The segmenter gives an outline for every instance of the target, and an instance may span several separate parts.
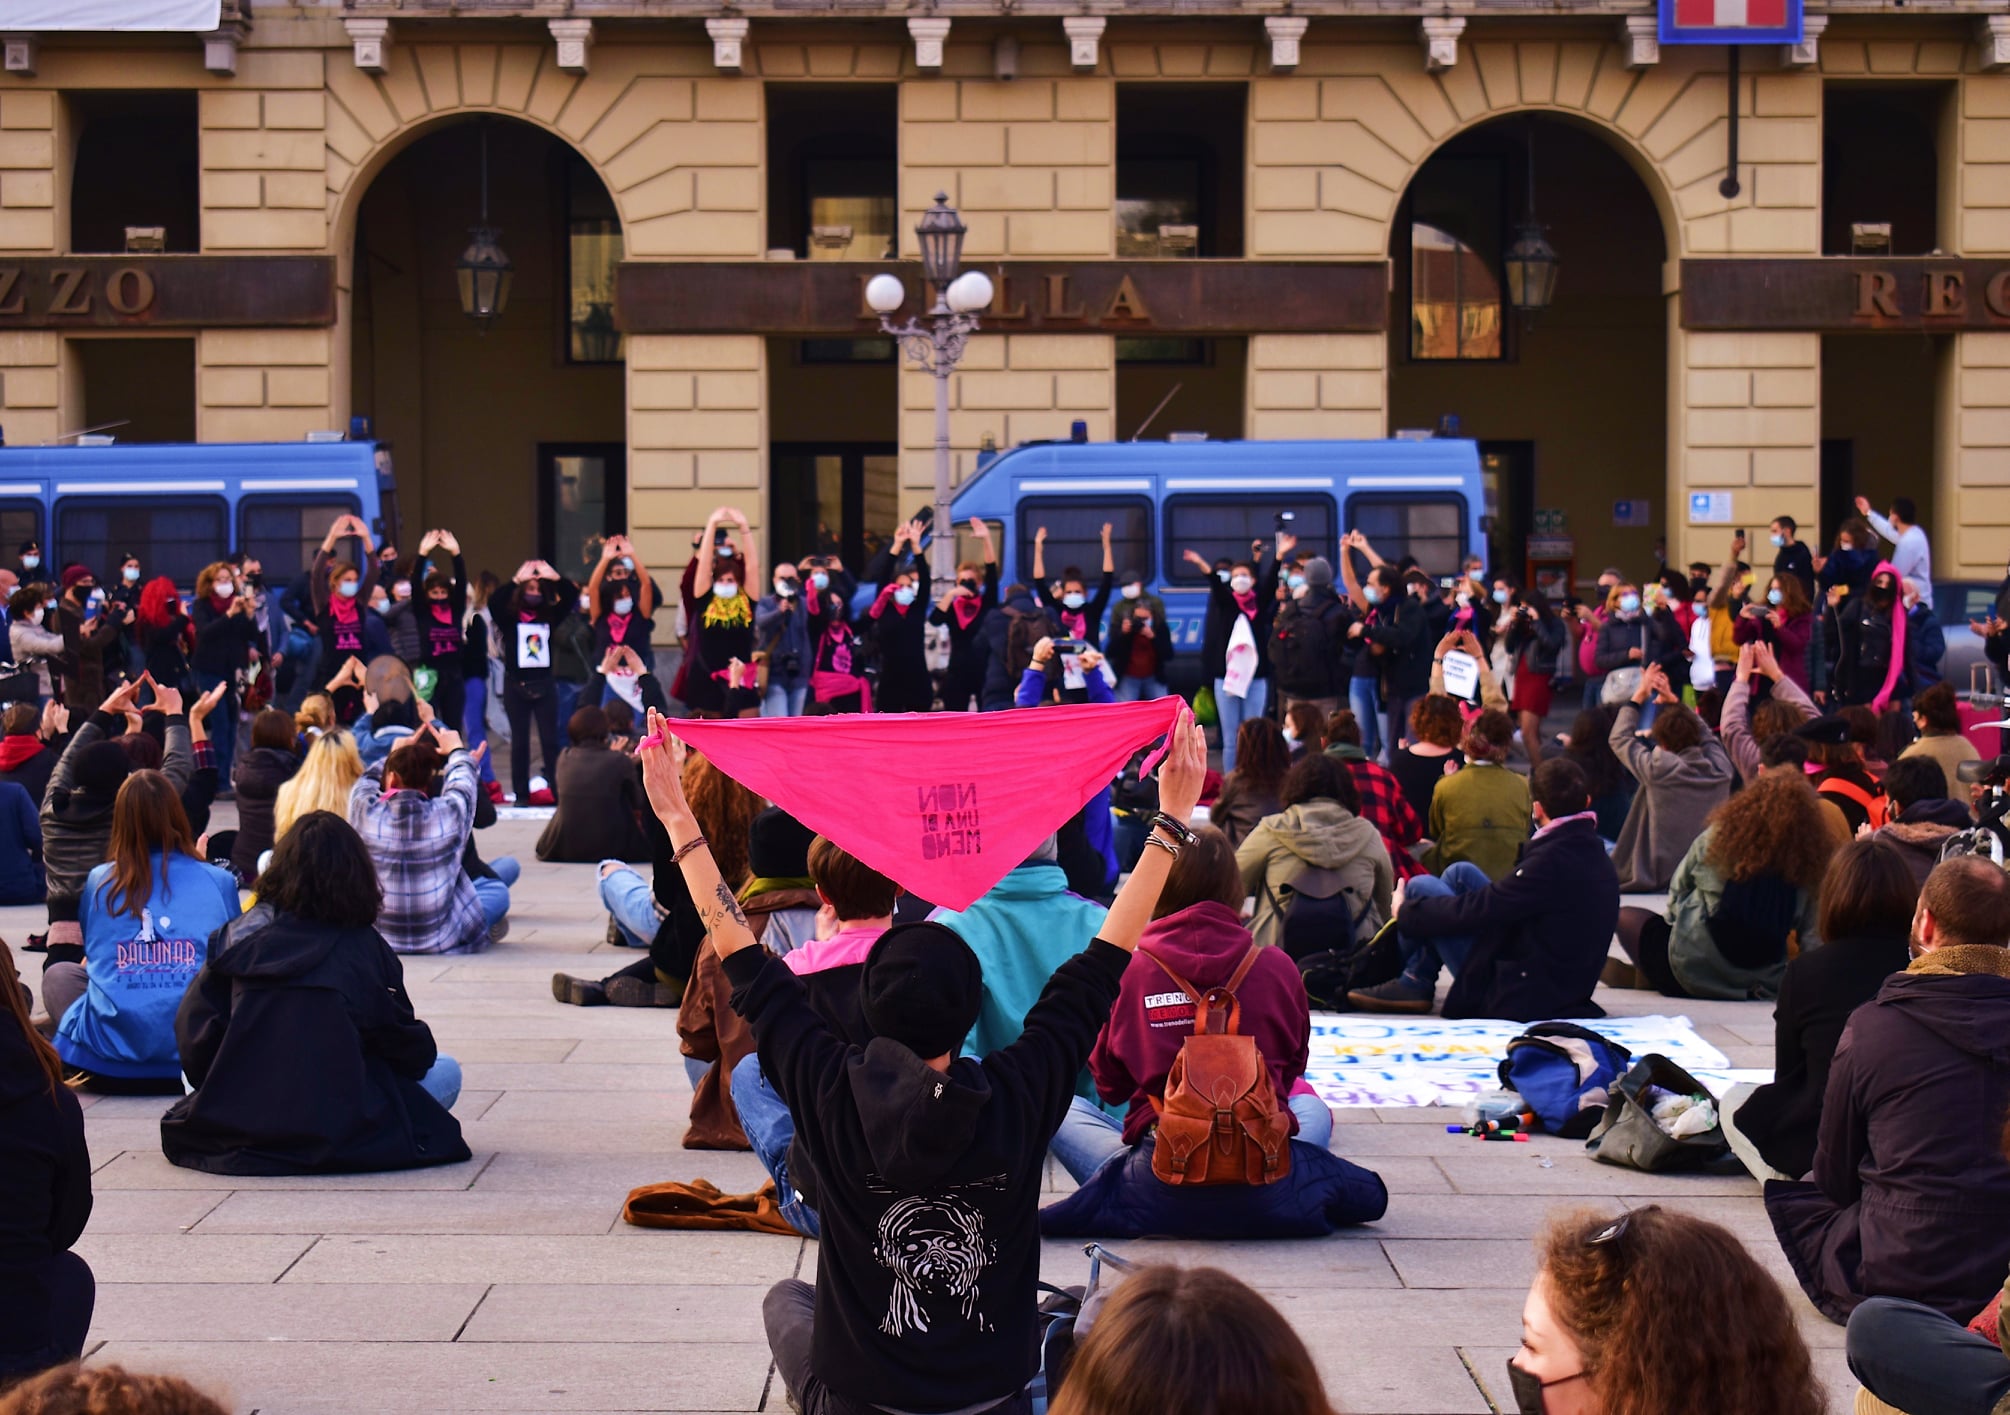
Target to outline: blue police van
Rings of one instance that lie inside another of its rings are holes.
[[[29,539],[41,544],[51,570],[76,561],[108,577],[125,554],[139,555],[147,576],[170,575],[186,595],[199,569],[239,547],[259,557],[269,581],[280,585],[305,569],[336,516],[362,516],[381,544],[397,535],[397,504],[389,457],[372,441],[314,441],[287,443],[134,444],[0,447],[0,554],[11,560],[15,548]]]
[[[1033,583],[1033,543],[1040,526],[1047,530],[1043,568],[1050,583],[1073,566],[1094,586],[1101,567],[1100,528],[1110,523],[1117,574],[1137,574],[1164,600],[1177,654],[1171,669],[1181,685],[1195,684],[1208,596],[1205,576],[1184,558],[1189,548],[1211,563],[1219,557],[1249,558],[1252,540],[1270,544],[1281,523],[1298,536],[1300,544],[1335,562],[1341,534],[1358,528],[1388,561],[1411,555],[1434,578],[1455,575],[1470,551],[1486,556],[1484,491],[1477,445],[1468,439],[1396,439],[1369,441],[1030,443],[996,457],[959,489],[953,501],[960,555],[976,559],[966,523],[974,515],[991,525],[1003,582]]]

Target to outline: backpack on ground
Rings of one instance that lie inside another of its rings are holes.
[[[1546,1131],[1567,1138],[1585,1139],[1603,1118],[1612,1089],[1632,1061],[1630,1050],[1596,1032],[1568,1022],[1537,1023],[1509,1042],[1498,1072],[1501,1086],[1519,1093]]]
[[[1321,1011],[1346,1011],[1352,1008],[1347,996],[1351,991],[1376,986],[1394,980],[1402,971],[1402,956],[1398,942],[1396,924],[1392,919],[1366,942],[1309,953],[1296,959],[1310,1004]]]
[[[1174,1186],[1259,1185],[1274,1183],[1290,1174],[1289,1137],[1292,1119],[1275,1092],[1266,1061],[1252,1037],[1239,1033],[1240,1005],[1235,995],[1261,952],[1253,943],[1227,984],[1201,992],[1149,949],[1141,949],[1187,996],[1195,1006],[1193,1033],[1185,1039],[1169,1070],[1163,1098],[1153,1097],[1158,1133],[1151,1170],[1159,1180]]]
[[[1801,910],[1799,889],[1777,875],[1765,874],[1746,880],[1727,881],[1715,909],[1704,920],[1714,946],[1727,962],[1740,969],[1756,969],[1776,964],[1790,955],[1789,943],[1796,931]]]

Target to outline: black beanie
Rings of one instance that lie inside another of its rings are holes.
[[[769,879],[787,879],[808,877],[807,853],[816,835],[782,809],[770,806],[757,816],[751,826],[749,860],[754,877]]]
[[[893,926],[874,943],[865,962],[860,988],[865,1017],[875,1034],[908,1047],[924,1060],[960,1052],[966,1036],[977,1021],[982,998],[982,970],[977,956],[964,940],[945,926],[931,921]]]
[[[135,766],[127,752],[115,739],[91,743],[79,755],[72,781],[74,790],[102,800],[112,800]]]

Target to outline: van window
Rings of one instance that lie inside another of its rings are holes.
[[[357,513],[359,506],[354,497],[291,498],[274,496],[250,496],[239,503],[239,531],[236,544],[260,561],[269,584],[283,584],[306,571],[330,527],[338,517]]]
[[[28,541],[43,542],[42,507],[38,502],[26,500],[0,500],[0,559],[10,563],[15,560],[19,546]],[[44,572],[52,581],[60,568],[45,557]],[[109,569],[94,562],[86,562],[95,573],[102,575]]]
[[[1456,495],[1363,494],[1347,499],[1348,526],[1364,533],[1378,555],[1392,564],[1412,555],[1423,572],[1434,577],[1456,575],[1466,548],[1467,510],[1464,498]]]
[[[1017,580],[1032,585],[1034,536],[1042,525],[1048,530],[1043,564],[1051,583],[1070,565],[1080,570],[1092,592],[1099,580],[1102,566],[1101,529],[1105,522],[1112,525],[1112,550],[1116,574],[1133,571],[1151,578],[1151,505],[1142,498],[1116,498],[1095,501],[1075,498],[1030,498],[1020,503],[1015,565]]]
[[[197,572],[225,555],[229,542],[226,506],[220,498],[202,497],[134,498],[66,497],[56,502],[54,545],[63,563],[81,562],[103,575],[114,573],[120,560],[128,554],[139,556],[147,580],[163,574],[172,577],[181,593],[191,592]]]
[[[1273,554],[1280,513],[1291,513],[1294,517],[1288,528],[1299,537],[1299,547],[1332,560],[1337,548],[1332,498],[1319,495],[1279,497],[1220,495],[1180,495],[1167,500],[1164,560],[1166,582],[1200,586],[1207,576],[1185,561],[1185,552],[1191,548],[1211,564],[1218,558],[1248,560],[1253,540],[1264,541],[1266,559]]]

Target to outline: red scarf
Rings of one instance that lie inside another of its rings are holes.
[[[959,595],[952,599],[951,608],[959,628],[967,632],[982,610],[983,606],[981,597],[977,595]]]
[[[610,613],[605,616],[611,641],[616,644],[624,643],[627,630],[632,616]]]
[[[1233,598],[1242,614],[1253,620],[1257,611],[1257,598],[1255,592],[1251,590],[1246,592],[1238,592],[1232,591]]]
[[[214,612],[221,616],[227,614],[234,602],[235,596],[228,597],[222,596],[212,591],[208,598]]]
[[[360,610],[355,599],[335,594],[329,598],[329,615],[335,627],[335,645],[338,652],[359,653],[362,648],[362,637],[360,631]]]

